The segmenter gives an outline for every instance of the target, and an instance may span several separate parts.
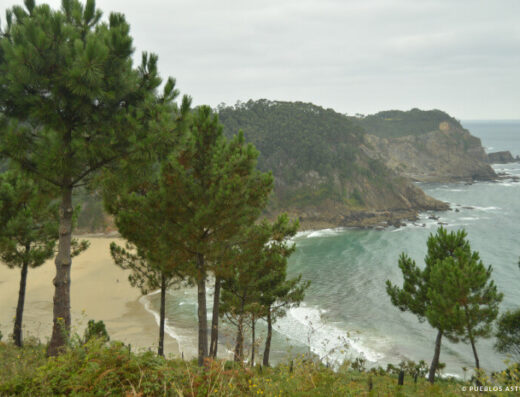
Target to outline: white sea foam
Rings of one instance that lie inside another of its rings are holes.
[[[470,205],[473,209],[486,212],[491,211],[501,210],[501,208],[493,206],[485,207],[473,206],[475,205]]]
[[[150,297],[159,293],[160,293],[160,289],[142,297],[138,300],[144,307],[146,311],[152,314],[158,326],[160,325],[160,315],[156,311],[151,308],[151,302]],[[174,328],[169,325],[167,319],[165,321],[164,331],[170,336],[177,341],[179,347],[179,351],[182,351],[181,344],[181,339],[177,333]]]
[[[327,323],[322,320],[322,315],[324,311],[316,308],[303,305],[297,308],[293,308],[288,311],[287,316],[277,321],[274,326],[277,331],[286,336],[300,343],[308,346],[312,352],[318,355],[321,360],[335,364],[339,364],[345,360],[357,357],[361,357],[371,362],[376,362],[382,359],[384,355],[364,345],[361,340],[345,330],[331,323]]]
[[[305,237],[309,238],[322,237],[334,236],[339,234],[345,230],[344,228],[336,228],[332,229],[324,229],[312,231]]]

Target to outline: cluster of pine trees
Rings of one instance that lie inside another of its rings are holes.
[[[219,318],[225,315],[237,323],[235,360],[243,360],[244,325],[265,317],[269,330],[263,361],[268,365],[272,323],[290,306],[299,304],[308,285],[297,278],[287,279],[287,259],[295,248],[288,242],[299,226],[282,214],[274,223],[258,220],[272,190],[273,175],[256,170],[258,151],[240,133],[231,139],[224,138],[220,123],[209,107],[191,108],[191,99],[185,95],[179,103],[174,79],[160,80],[156,55],[144,53],[137,69],[132,66],[133,47],[128,24],[122,14],[112,13],[105,22],[94,1],[63,0],[60,11],[26,0],[23,6],[15,6],[6,11],[5,25],[0,28],[0,154],[3,172],[0,176],[0,253],[7,266],[21,268],[20,296],[13,335],[17,346],[22,344],[21,330],[27,272],[55,255],[56,269],[52,335],[48,348],[48,355],[58,355],[66,345],[71,325],[70,298],[72,258],[88,247],[88,242],[76,240],[71,236],[80,210],[74,206],[73,198],[78,189],[89,189],[103,196],[106,208],[114,216],[120,233],[128,241],[125,247],[111,245],[111,253],[117,265],[131,270],[130,282],[144,292],[150,289],[161,289],[161,314],[159,354],[163,354],[165,295],[167,288],[178,282],[193,283],[198,290],[199,364],[207,357],[217,355]],[[209,328],[206,304],[206,283],[212,275],[215,287],[212,323]],[[208,328],[211,332],[211,340],[208,346]]]

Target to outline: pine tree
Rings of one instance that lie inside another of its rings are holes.
[[[225,273],[219,260],[231,241],[235,240],[242,229],[256,220],[265,204],[272,187],[272,175],[258,172],[255,168],[258,153],[251,145],[245,144],[242,133],[230,141],[223,138],[221,126],[209,107],[203,106],[189,116],[186,135],[179,139],[179,145],[160,165],[156,179],[143,177],[144,182],[129,194],[108,194],[107,205],[109,212],[116,214],[116,223],[127,240],[146,253],[158,256],[154,262],[164,270],[182,267],[182,273],[198,286],[199,365],[208,355],[206,296],[206,279],[211,272],[218,276]]]
[[[168,241],[172,241],[172,248],[179,249],[189,256],[192,265],[191,276],[197,285],[198,295],[198,322],[199,332],[198,359],[201,366],[208,353],[206,295],[206,278],[211,271],[220,276],[218,260],[222,252],[244,227],[251,224],[255,221],[266,204],[268,196],[272,189],[273,180],[271,174],[261,173],[255,169],[258,153],[251,144],[245,144],[242,132],[228,142],[222,134],[222,127],[209,107],[204,106],[198,109],[193,118],[185,148],[178,154],[171,156],[163,168],[161,179],[162,185],[159,205],[163,206],[165,213],[164,226],[168,233]]]
[[[454,255],[457,250],[467,252],[471,250],[466,239],[466,232],[462,230],[449,233],[441,226],[434,235],[431,233],[427,241],[427,252],[424,269],[419,268],[414,261],[404,253],[400,255],[398,264],[403,276],[403,285],[401,289],[387,280],[387,292],[391,299],[392,303],[402,311],[409,311],[417,316],[421,322],[427,319],[431,326],[437,329],[434,354],[431,365],[428,379],[433,384],[439,363],[442,336],[453,337],[452,330],[453,325],[448,316],[427,316],[432,304],[429,291],[431,287],[431,273],[438,263]]]
[[[122,14],[112,13],[106,22],[101,22],[102,12],[96,8],[95,0],[87,0],[85,6],[77,0],[62,0],[61,10],[53,10],[46,4],[36,6],[34,0],[25,0],[25,8],[16,5],[6,12],[6,24],[0,35],[0,110],[1,117],[0,155],[7,157],[33,175],[35,179],[52,184],[59,190],[61,204],[60,209],[58,253],[55,260],[56,269],[52,335],[47,354],[55,355],[64,347],[70,327],[70,287],[72,218],[73,212],[72,193],[78,186],[91,185],[94,177],[102,170],[132,156],[136,157],[153,144],[160,142],[156,127],[163,122],[177,93],[172,79],[167,80],[160,98],[155,93],[161,82],[157,70],[157,56],[143,54],[141,66],[136,69],[132,67],[132,40],[129,34],[129,26]]]
[[[116,265],[122,268],[132,270],[128,278],[131,285],[140,289],[143,296],[153,290],[160,289],[160,313],[159,332],[158,355],[164,356],[164,336],[166,312],[166,292],[168,289],[182,281],[183,277],[179,270],[175,267],[171,266],[166,266],[165,262],[154,263],[153,253],[147,253],[143,250],[137,248],[128,242],[123,248],[115,243],[111,243],[110,247],[110,251]]]
[[[284,317],[288,309],[299,306],[305,295],[305,291],[310,287],[311,281],[302,281],[302,275],[289,279],[287,275],[288,259],[295,249],[295,243],[290,244],[288,239],[292,237],[296,234],[298,227],[297,223],[289,223],[288,217],[285,214],[278,217],[277,221],[273,224],[271,238],[268,246],[266,249],[266,261],[270,270],[268,274],[262,278],[259,287],[260,294],[259,298],[259,302],[261,309],[259,312],[267,323],[267,334],[264,348],[263,361],[263,366],[269,366],[269,361],[272,337],[273,325],[278,319]]]
[[[273,326],[277,319],[285,317],[288,309],[299,306],[304,299],[305,293],[311,283],[310,281],[302,281],[301,275],[287,280],[286,269],[272,279],[269,286],[263,291],[262,302],[265,312],[265,319],[267,323],[267,334],[264,348],[263,361],[263,366],[269,366],[270,354],[273,331]]]
[[[240,242],[230,248],[226,260],[230,262],[228,267],[233,274],[223,279],[220,309],[220,315],[226,317],[230,323],[236,326],[237,332],[235,340],[234,361],[239,362],[244,361],[244,337],[245,323],[248,316],[257,314],[260,308],[258,304],[262,285],[262,279],[277,269],[272,268],[268,260],[268,245],[271,235],[271,226],[266,220],[259,224],[250,226],[244,233]]]
[[[499,317],[496,335],[497,340],[495,344],[495,348],[499,353],[510,354],[515,357],[516,361],[520,363],[520,309],[512,311],[507,311]]]
[[[45,192],[28,177],[14,170],[10,170],[0,174],[0,225],[0,259],[10,268],[20,268],[21,273],[19,293],[13,332],[14,343],[18,346],[22,347],[22,325],[28,270],[42,265],[54,255],[56,242],[58,238],[58,206],[52,199],[52,190]],[[73,240],[73,254],[78,254],[87,247],[86,243]]]
[[[437,262],[436,266],[432,268],[429,285],[428,296],[430,303],[426,315],[430,323],[443,324],[443,328],[452,330],[451,339],[455,341],[461,340],[471,345],[477,371],[480,369],[480,363],[476,348],[476,340],[480,337],[487,338],[491,336],[491,325],[498,315],[499,305],[503,298],[503,294],[499,293],[496,286],[491,278],[492,266],[486,268],[480,258],[478,252],[471,251],[468,244],[467,249],[458,248],[453,255]]]
[[[294,236],[298,228],[298,222],[290,222],[286,214],[281,214],[273,224],[265,220],[259,224],[250,226],[243,235],[242,241],[234,245],[228,254],[227,259],[230,263],[228,267],[233,269],[233,275],[223,280],[221,315],[225,315],[228,320],[237,327],[237,334],[235,343],[234,360],[241,363],[244,358],[244,331],[246,319],[251,319],[252,339],[251,365],[254,363],[255,329],[256,321],[260,318],[276,317],[282,315],[282,307],[286,308],[291,305],[297,305],[303,298],[303,291],[307,288],[308,283],[298,284],[301,278],[293,286],[294,280],[287,280],[287,259],[295,250],[294,244],[289,244],[288,239]],[[296,300],[295,285],[299,287],[300,294]]]

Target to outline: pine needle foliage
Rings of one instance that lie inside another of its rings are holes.
[[[112,13],[104,20],[94,1],[62,0],[61,10],[54,10],[47,4],[36,5],[33,0],[26,0],[23,6],[14,6],[6,12],[5,24],[0,31],[0,120],[2,132],[0,136],[0,155],[8,158],[40,180],[53,185],[58,189],[61,199],[58,253],[56,260],[56,270],[52,336],[49,346],[49,354],[56,355],[66,345],[66,336],[70,330],[70,280],[72,219],[73,215],[72,192],[80,186],[90,185],[99,172],[123,159],[142,157],[162,140],[158,127],[171,118],[172,103],[178,94],[173,79],[168,79],[161,93],[157,90],[161,83],[157,68],[157,56],[143,53],[141,65],[134,69],[132,62],[133,47],[129,26],[122,14]],[[188,102],[185,98],[182,108]]]

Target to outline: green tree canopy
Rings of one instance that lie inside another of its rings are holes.
[[[11,268],[20,268],[21,272],[20,286],[13,333],[14,342],[18,346],[22,346],[22,321],[24,308],[26,284],[28,269],[40,266],[54,255],[56,242],[58,238],[58,207],[56,203],[51,203],[51,194],[43,194],[39,187],[29,178],[16,171],[6,171],[0,175],[0,260]]]
[[[6,11],[6,24],[0,33],[0,110],[1,118],[0,153],[33,174],[36,178],[56,186],[61,196],[59,245],[56,263],[55,291],[53,314],[53,331],[48,353],[55,356],[63,346],[70,327],[70,280],[72,217],[73,213],[72,193],[75,188],[89,183],[98,172],[122,159],[135,158],[166,137],[160,137],[158,126],[171,117],[173,102],[178,93],[174,88],[174,79],[168,79],[161,94],[156,93],[161,81],[157,69],[157,56],[143,54],[141,65],[137,69],[132,66],[132,39],[129,34],[130,28],[122,14],[111,13],[106,21],[102,21],[102,12],[96,8],[95,0],[87,0],[84,6],[79,0],[63,0],[61,10],[54,10],[46,4],[36,5],[34,0],[25,0],[25,7],[15,6]],[[189,101],[185,98],[182,109]]]
[[[409,311],[417,316],[420,322],[427,319],[431,326],[438,330],[435,346],[435,350],[429,373],[429,381],[433,384],[439,363],[441,343],[443,335],[451,338],[455,337],[448,317],[428,315],[432,304],[430,291],[432,287],[431,274],[437,264],[450,257],[454,256],[456,251],[469,252],[470,248],[466,239],[467,233],[463,230],[448,233],[445,228],[439,227],[435,235],[431,234],[427,241],[427,254],[425,258],[425,267],[422,269],[417,266],[414,260],[404,253],[400,255],[398,265],[401,270],[403,278],[403,284],[401,288],[387,280],[386,285],[387,292],[391,299],[393,305],[397,307],[402,311]]]
[[[517,362],[520,362],[520,309],[512,311],[508,311],[501,315],[498,321],[496,336],[497,340],[495,344],[495,348],[499,353],[510,354],[515,358]]]
[[[471,344],[477,370],[481,368],[476,348],[476,340],[480,337],[486,338],[491,336],[492,324],[498,315],[499,305],[503,298],[503,294],[499,293],[496,286],[491,278],[492,272],[492,266],[485,267],[479,256],[478,252],[472,251],[468,249],[458,248],[453,255],[437,262],[431,272],[428,293],[430,304],[426,312],[426,316],[431,324],[437,324],[441,329],[450,330],[450,339],[456,341],[461,340]]]

